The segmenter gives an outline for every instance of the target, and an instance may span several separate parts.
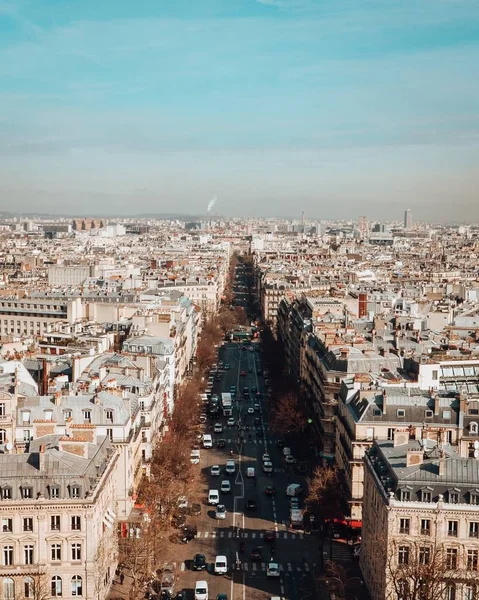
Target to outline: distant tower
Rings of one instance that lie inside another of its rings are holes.
[[[412,225],[412,214],[410,209],[406,209],[404,216],[404,228],[406,229],[410,229]]]
[[[364,216],[359,217],[358,228],[359,235],[361,240],[366,240],[369,236],[369,224],[367,218]]]

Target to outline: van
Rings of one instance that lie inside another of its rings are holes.
[[[218,555],[215,560],[214,567],[214,572],[215,574],[222,575],[227,574],[228,569],[227,566],[227,560],[226,556],[222,555]]]
[[[291,449],[288,447],[284,447],[283,450],[283,456],[285,457],[292,454]]]
[[[213,443],[212,442],[212,436],[209,434],[203,434],[203,440],[202,438],[203,447],[206,448],[212,448]]]
[[[190,462],[193,464],[199,464],[200,460],[200,450],[196,449],[195,449],[191,451],[190,456]]]
[[[301,495],[303,491],[301,485],[297,484],[291,484],[287,486],[286,491],[286,495],[292,497]]]
[[[197,581],[195,584],[195,591],[194,600],[208,600],[209,594],[207,581],[201,580],[203,581]]]
[[[232,459],[228,459],[226,462],[226,469],[225,469],[227,474],[234,474],[235,472],[235,461]]]
[[[216,506],[219,502],[219,494],[218,490],[212,489],[209,490],[208,499],[208,504],[214,506]]]

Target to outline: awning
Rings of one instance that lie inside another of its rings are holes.
[[[103,518],[103,522],[108,528],[112,529],[115,521],[116,519],[116,514],[110,509],[108,507]]]

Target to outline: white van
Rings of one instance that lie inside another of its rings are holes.
[[[212,436],[209,434],[203,434],[203,440],[202,438],[203,447],[206,448],[212,448],[213,443],[212,440]]]
[[[225,469],[227,474],[234,474],[235,472],[235,461],[232,459],[228,459],[226,462],[226,469]]]
[[[203,581],[197,581],[195,584],[195,592],[194,599],[197,600],[208,600],[209,594],[208,589],[208,585],[207,581],[201,580]]]
[[[301,495],[303,491],[303,489],[300,484],[291,484],[287,486],[286,491],[286,495],[291,497],[295,497]]]
[[[283,455],[284,457],[288,456],[292,454],[291,449],[288,447],[284,447],[283,450]]]
[[[200,460],[200,450],[196,449],[195,449],[191,451],[190,456],[190,462],[193,464],[199,464]]]
[[[219,502],[219,491],[214,489],[210,489],[209,491],[208,498],[208,504],[211,505],[216,506]]]
[[[228,569],[227,566],[227,560],[226,556],[222,555],[218,555],[215,560],[214,567],[214,573],[220,575],[227,574]]]

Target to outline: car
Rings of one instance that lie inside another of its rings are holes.
[[[267,564],[266,575],[268,577],[280,577],[280,568],[278,563],[274,562],[271,562]]]
[[[254,414],[254,408],[252,407],[248,407],[247,412],[249,414]]]
[[[263,538],[265,542],[270,543],[274,543],[276,540],[276,532],[273,530],[266,530],[264,533]]]
[[[255,417],[254,420],[254,425],[257,427],[261,425],[261,418],[259,417]]]
[[[193,503],[191,506],[190,511],[189,511],[192,516],[197,516],[201,514],[201,504],[197,503]]]
[[[222,377],[222,374],[221,373],[217,373],[215,376],[215,381],[221,381]]]
[[[190,456],[190,462],[195,465],[199,464],[200,460],[200,451],[199,449],[195,449],[191,451]]]
[[[223,520],[226,519],[226,513],[227,513],[226,509],[224,505],[218,504],[216,507],[215,514],[215,518],[219,520]]]
[[[225,448],[226,443],[225,439],[221,438],[216,441],[216,447],[219,448]]]
[[[263,463],[263,471],[266,473],[272,473],[273,471],[273,466],[271,462],[267,461]]]
[[[221,469],[219,465],[213,465],[211,468],[210,472],[212,476],[220,476],[221,472]]]
[[[291,497],[290,500],[290,508],[292,509],[296,509],[300,507],[300,502],[299,498],[295,497]]]
[[[207,581],[198,581],[195,583],[194,594],[194,600],[208,600],[209,596],[208,584]]]
[[[198,553],[194,556],[192,563],[192,569],[196,571],[199,571],[204,570],[207,568],[207,564],[205,555]]]
[[[223,425],[220,423],[216,423],[214,426],[214,432],[217,433],[222,433],[223,431]]]
[[[253,562],[261,562],[262,560],[262,553],[261,548],[255,548],[251,551],[250,556],[250,560]]]
[[[240,376],[246,376],[246,371],[242,370],[240,373]]]
[[[292,455],[288,455],[284,457],[284,459],[286,464],[293,464],[295,463],[295,459]]]
[[[270,453],[264,453],[262,456],[262,461],[265,462],[271,462],[271,458],[269,454]]]
[[[256,511],[257,507],[257,505],[256,501],[250,499],[250,500],[247,501],[246,506],[246,510],[252,511]]]
[[[286,495],[294,497],[295,496],[299,496],[303,493],[303,489],[301,485],[296,483],[291,483],[293,484],[289,484],[286,488]]]
[[[186,590],[182,590],[178,591],[175,597],[175,600],[186,600],[187,596],[187,594]]]
[[[230,427],[234,427],[236,422],[235,423],[235,419],[233,417],[229,417],[227,421],[227,425]]]
[[[216,600],[228,600],[227,595],[228,594],[222,593],[221,593],[216,596]]]
[[[224,365],[225,370],[229,370],[231,368],[229,364],[228,363]]]
[[[255,468],[253,467],[248,467],[246,471],[246,476],[250,478],[254,478],[255,476]]]
[[[254,411],[259,412],[260,410],[260,404],[258,403],[254,403]]]
[[[230,493],[231,491],[231,485],[229,480],[223,480],[221,483],[220,489],[222,493]]]
[[[234,459],[228,459],[226,462],[226,473],[230,475],[234,474],[236,470],[235,463]]]
[[[211,489],[209,490],[208,499],[208,504],[215,506],[220,503],[219,502],[219,491],[217,490]]]
[[[207,415],[203,413],[199,415],[199,423],[202,424],[206,423],[207,417]]]
[[[217,574],[227,574],[228,571],[227,560],[226,556],[222,555],[217,555],[215,560],[214,567],[214,573]]]
[[[274,486],[270,485],[265,488],[265,494],[268,496],[273,496],[276,494],[276,490]]]

